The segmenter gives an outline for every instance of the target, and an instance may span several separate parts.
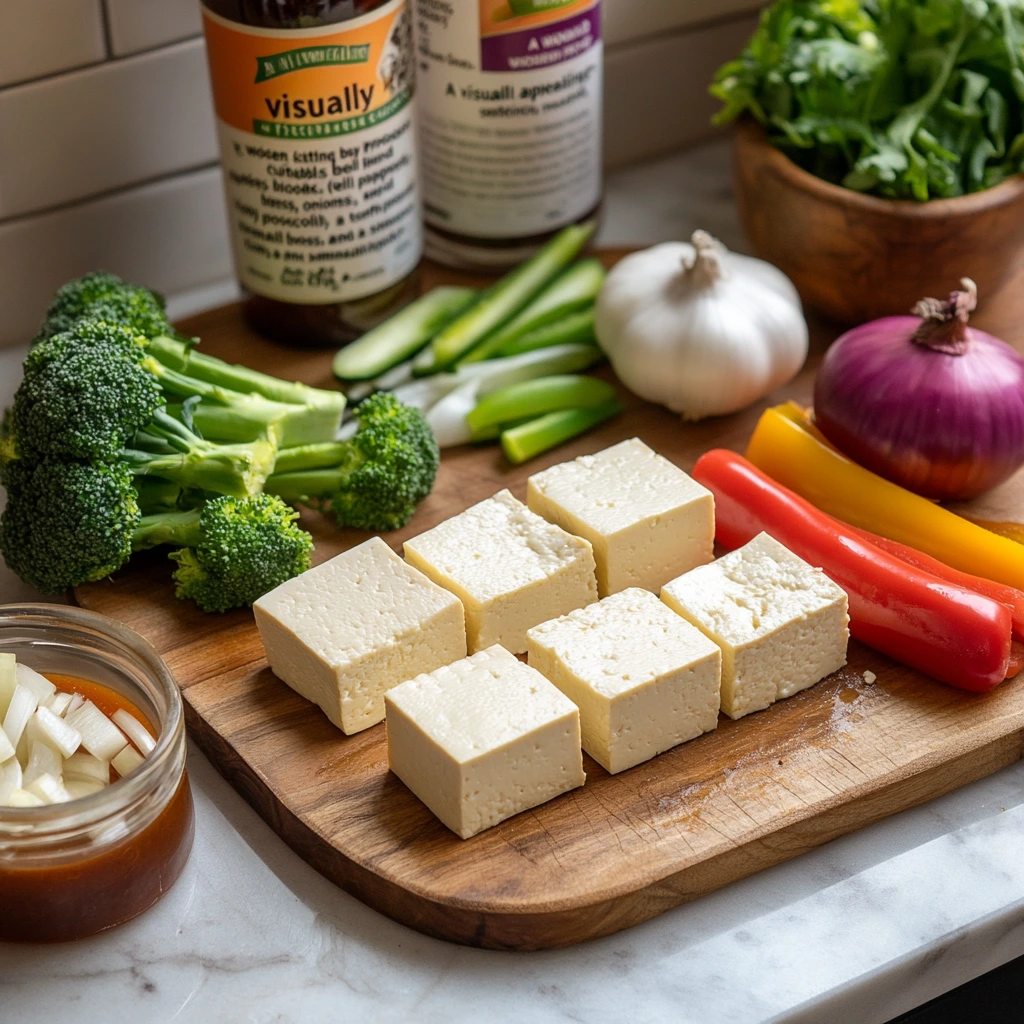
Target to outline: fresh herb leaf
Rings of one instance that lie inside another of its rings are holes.
[[[762,14],[759,26],[741,55],[720,68],[710,90],[724,105],[714,120],[722,124],[748,113],[766,126],[770,140],[811,173],[853,189],[893,198],[927,199],[960,195],[989,187],[1024,169],[1024,0],[776,0]]]

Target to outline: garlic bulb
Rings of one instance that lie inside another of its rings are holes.
[[[808,334],[796,289],[781,271],[764,261],[731,252],[706,232],[697,230],[690,243],[670,242],[627,256],[609,272],[598,298],[595,314],[597,339],[623,383],[640,397],[664,405],[689,420],[736,412],[794,377],[807,356]]]

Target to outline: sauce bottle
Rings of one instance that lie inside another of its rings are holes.
[[[414,0],[421,169],[428,256],[453,266],[472,269],[496,269],[511,266],[532,254],[561,227],[595,217],[602,198],[601,132],[603,55],[600,0]]]
[[[423,249],[413,114],[414,68],[411,13],[407,0],[203,0],[203,17],[236,271],[247,294],[245,317],[260,332],[288,344],[335,347],[354,338],[414,297],[414,273]]]

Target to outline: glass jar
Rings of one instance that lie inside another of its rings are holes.
[[[139,710],[158,731],[156,747],[137,770],[92,795],[61,804],[24,808],[0,807],[0,939],[16,941],[59,941],[84,937],[125,922],[152,906],[176,882],[190,854],[194,830],[193,802],[185,768],[185,729],[182,701],[176,683],[160,656],[140,635],[102,615],[58,604],[0,605],[0,649],[40,672],[74,676],[117,692]]]

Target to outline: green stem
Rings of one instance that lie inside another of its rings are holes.
[[[138,551],[164,545],[195,547],[200,543],[200,510],[161,512],[143,516],[133,532],[133,550]]]
[[[499,357],[509,356],[561,344],[596,344],[594,312],[592,308],[566,316],[560,320],[523,334],[505,343],[497,353]]]
[[[341,490],[350,475],[347,471],[336,468],[323,468],[271,474],[264,484],[264,492],[277,496],[291,504],[305,504],[312,500],[329,497]]]
[[[592,307],[605,278],[605,270],[600,261],[594,258],[577,261],[563,272],[517,315],[501,328],[486,338],[460,360],[459,365],[488,359],[495,355],[518,351],[525,351],[543,346],[539,344],[518,348],[511,347],[517,340],[555,322],[560,322],[570,315]]]
[[[274,475],[312,469],[343,468],[350,472],[352,463],[356,461],[351,443],[343,441],[300,446],[280,451],[275,464]]]
[[[276,402],[336,411],[339,417],[345,408],[345,397],[342,392],[315,388],[300,382],[291,382],[268,375],[239,364],[231,364],[196,350],[178,340],[167,337],[150,339],[149,352],[170,369],[183,372],[195,380],[201,381],[213,386],[245,394],[255,393]]]
[[[499,328],[519,312],[575,258],[590,238],[595,228],[593,222],[582,225],[570,225],[561,231],[539,251],[500,280],[471,308],[441,331],[431,342],[437,368],[442,369],[451,365],[493,331]]]
[[[519,464],[582,433],[619,412],[623,407],[617,400],[596,408],[588,409],[572,409],[553,412],[519,426],[504,431],[501,436],[502,447],[510,463]]]
[[[486,395],[465,418],[472,431],[529,417],[535,417],[558,410],[600,407],[614,400],[617,394],[611,384],[593,377],[582,375],[565,374],[539,378],[514,384]]]

